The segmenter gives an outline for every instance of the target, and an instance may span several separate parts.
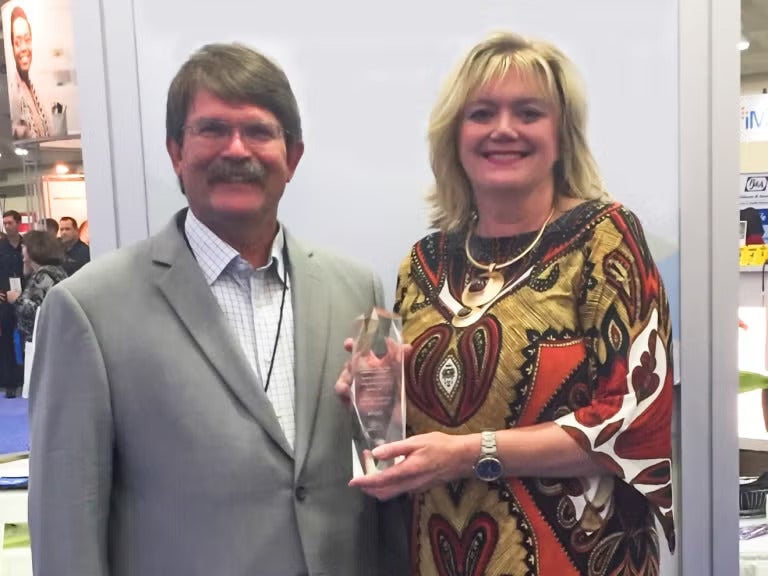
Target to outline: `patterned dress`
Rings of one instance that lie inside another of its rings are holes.
[[[11,104],[13,136],[14,139],[24,139],[47,138],[51,134],[45,110],[32,83],[27,84],[16,72],[11,95],[12,100]]]
[[[593,201],[581,204],[549,225],[537,247],[518,263],[504,269],[506,287],[471,326],[456,329],[451,322],[461,306],[462,290],[479,271],[466,261],[464,246],[465,233],[434,233],[418,242],[399,270],[396,309],[404,318],[404,337],[414,348],[406,369],[408,435],[437,431],[461,435],[555,421],[606,469],[606,476],[588,478],[505,478],[489,484],[472,478],[436,487],[414,497],[411,560],[413,576],[631,576],[659,575],[659,541],[654,520],[658,518],[672,551],[674,547],[670,467],[672,393],[671,338],[670,317],[664,289],[637,218],[623,206]],[[536,236],[532,233],[502,239],[474,238],[469,249],[480,262],[504,262],[525,249]]]

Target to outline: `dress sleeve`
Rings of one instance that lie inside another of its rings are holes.
[[[588,345],[591,363],[591,403],[555,420],[591,457],[608,471],[637,490],[646,497],[668,536],[672,534],[671,439],[673,377],[671,346],[671,324],[667,299],[659,273],[650,254],[640,223],[632,213],[620,207],[596,226],[589,246],[579,302],[579,317]]]

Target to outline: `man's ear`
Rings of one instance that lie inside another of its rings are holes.
[[[289,172],[287,182],[291,180],[302,157],[304,152],[304,145],[303,141],[297,141],[287,146],[287,164]]]
[[[172,163],[174,171],[180,177],[180,166],[182,157],[182,153],[181,146],[176,140],[172,138],[168,138],[166,141],[166,147],[167,151]]]

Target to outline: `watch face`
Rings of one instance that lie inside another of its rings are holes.
[[[503,472],[501,463],[497,458],[491,457],[487,457],[478,461],[475,467],[476,474],[479,479],[490,482],[500,478]]]

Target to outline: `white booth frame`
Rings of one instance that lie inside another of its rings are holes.
[[[681,519],[679,523],[682,574],[719,576],[738,573],[738,489],[737,386],[738,230],[739,131],[738,118],[740,65],[737,44],[740,34],[740,3],[735,0],[680,0],[679,90],[680,166],[681,347],[681,449],[679,463],[681,475]]]
[[[680,476],[678,530],[678,573],[688,576],[722,576],[738,573],[738,494],[737,385],[738,207],[737,189],[739,170],[738,146],[739,56],[736,47],[739,38],[740,6],[739,0],[679,0],[679,135],[681,316],[680,456],[677,463]],[[133,1],[79,0],[73,3],[81,110],[91,111],[82,117],[82,138],[89,189],[88,204],[92,250],[94,256],[147,237],[149,230],[139,99]]]

